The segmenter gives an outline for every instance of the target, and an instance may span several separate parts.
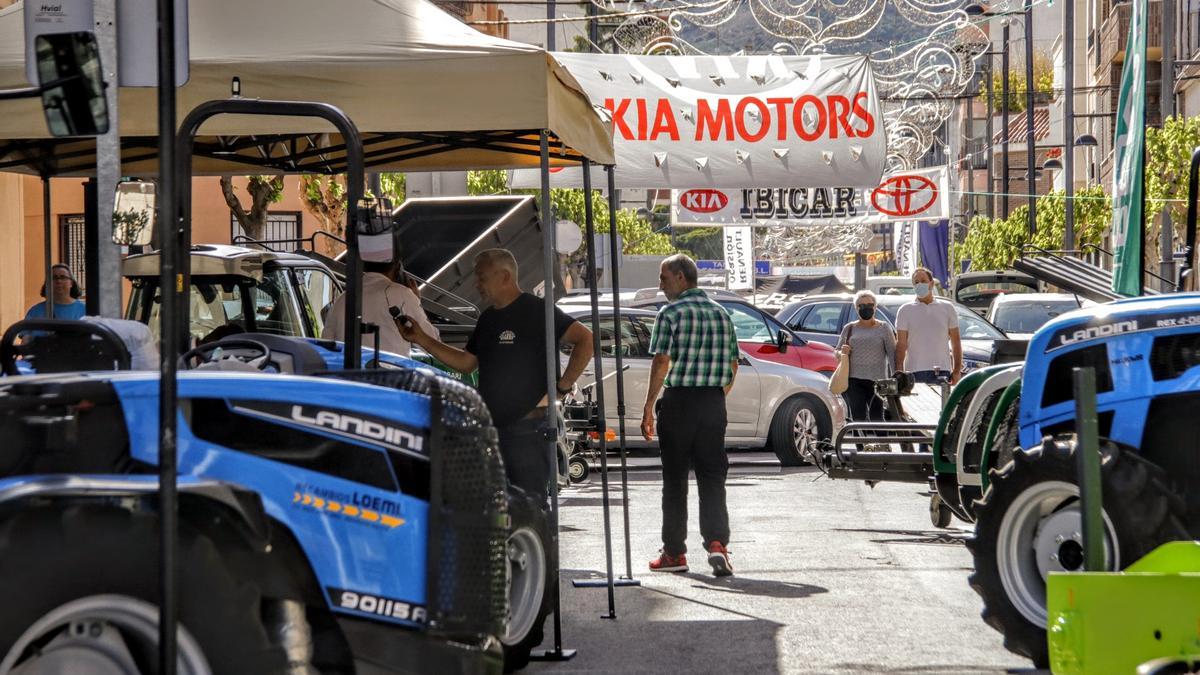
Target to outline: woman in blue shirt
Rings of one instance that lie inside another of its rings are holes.
[[[54,309],[54,318],[77,320],[83,318],[85,314],[85,304],[77,299],[81,296],[81,290],[69,267],[63,264],[55,264],[52,268],[52,281]],[[25,319],[46,318],[46,302],[42,301],[32,306],[28,311]],[[40,293],[42,297],[46,296],[44,285]]]

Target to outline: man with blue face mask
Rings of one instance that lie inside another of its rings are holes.
[[[947,380],[952,384],[957,383],[963,367],[962,350],[957,314],[952,303],[936,298],[933,293],[933,276],[927,268],[919,267],[911,275],[916,297],[912,301],[901,306],[896,315],[897,334],[895,352],[896,370],[912,372],[917,382],[932,384]]]

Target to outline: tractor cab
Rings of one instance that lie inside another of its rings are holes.
[[[319,338],[323,327],[323,311],[342,290],[342,285],[325,264],[303,255],[223,245],[198,245],[191,248],[191,291],[188,297],[190,338],[201,341],[218,337],[228,331]],[[159,287],[160,254],[155,252],[132,256],[125,260],[123,274],[133,284],[125,317],[149,325],[153,335],[158,338],[161,295]]]

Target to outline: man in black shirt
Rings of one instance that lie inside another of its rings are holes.
[[[545,301],[519,289],[516,260],[508,250],[490,249],[479,254],[475,261],[476,288],[490,306],[482,313],[464,351],[448,345],[425,333],[414,321],[403,322],[401,332],[403,337],[463,374],[479,369],[479,390],[499,433],[500,449],[510,483],[540,497],[546,496],[553,470],[543,424],[547,405],[546,381]],[[559,396],[567,394],[593,355],[592,334],[587,328],[555,307],[555,341],[572,345],[570,360],[557,385]]]

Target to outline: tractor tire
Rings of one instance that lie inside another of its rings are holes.
[[[7,611],[0,613],[0,646],[17,653],[6,654],[7,665],[21,661],[28,672],[39,672],[39,660],[54,658],[36,650],[48,641],[69,638],[67,627],[88,626],[94,636],[117,633],[133,658],[153,664],[157,653],[157,603],[159,596],[159,518],[155,514],[134,512],[116,507],[88,504],[29,508],[0,522],[0,578]],[[210,539],[181,522],[178,547],[180,660],[186,665],[204,661],[214,674],[287,673],[287,654],[270,642],[262,617],[260,590],[236,578],[224,564],[222,552]],[[82,650],[106,665],[111,652],[98,641],[93,645],[82,644]],[[128,631],[139,612],[151,612],[140,633]],[[21,649],[18,640],[26,644],[33,639],[35,649]],[[36,636],[25,632],[41,623]],[[186,667],[186,671],[204,672],[203,668]]]
[[[545,506],[517,487],[510,487],[510,501],[509,512],[511,523],[509,538],[506,550],[509,562],[508,582],[510,606],[508,619],[501,638],[504,654],[504,673],[523,669],[529,662],[531,653],[544,639],[544,622],[554,607],[554,594],[558,589],[558,566],[555,560],[549,514]]]
[[[1018,418],[1020,403],[1019,396],[1012,401],[1003,415],[990,449],[991,468],[1002,470],[1013,460],[1013,456],[1020,444]]]
[[[1040,447],[1014,451],[1013,460],[1002,468],[990,471],[990,484],[982,499],[975,503],[976,520],[975,536],[966,543],[974,558],[974,571],[968,582],[983,600],[982,619],[1004,636],[1004,647],[1033,661],[1037,668],[1049,667],[1046,632],[1045,579],[1049,572],[1082,569],[1082,547],[1076,534],[1082,529],[1077,504],[1076,437],[1065,436],[1054,439],[1047,438]],[[1163,470],[1139,457],[1135,451],[1101,441],[1101,477],[1105,521],[1108,568],[1119,571],[1164,542],[1190,538],[1182,524],[1183,502],[1168,489]]]
[[[812,463],[820,463],[820,446],[831,439],[832,431],[827,412],[821,409],[821,405],[808,399],[798,397],[794,397],[783,402],[777,410],[771,424],[769,438],[769,445],[776,455],[782,466],[794,467]]]

